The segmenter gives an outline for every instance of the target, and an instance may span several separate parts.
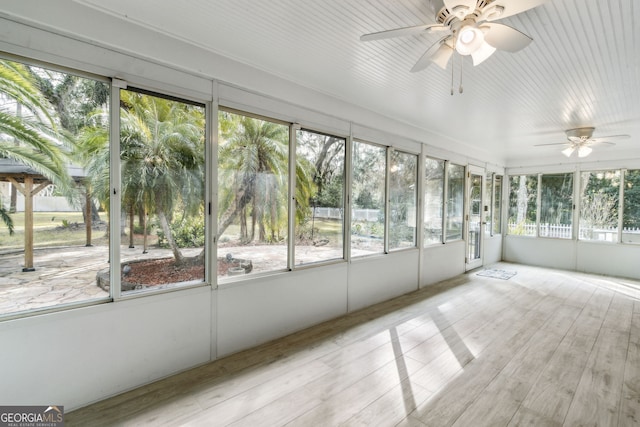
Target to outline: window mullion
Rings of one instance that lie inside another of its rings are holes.
[[[442,243],[444,244],[447,240],[447,234],[446,221],[448,214],[448,187],[449,175],[448,171],[450,163],[447,159],[444,164],[443,189],[442,219]]]
[[[627,169],[621,169],[620,172],[619,198],[618,215],[618,224],[617,243],[622,243],[622,237],[624,221],[624,191],[626,175]]]
[[[387,146],[385,153],[386,157],[385,162],[385,188],[384,195],[385,199],[384,204],[384,228],[383,237],[384,241],[383,250],[385,254],[389,253],[389,227],[390,223],[389,219],[390,215],[390,201],[391,161],[391,154],[392,148]]]
[[[120,299],[121,295],[120,250],[121,205],[120,142],[120,90],[127,87],[126,82],[114,78],[111,85],[110,102],[110,125],[109,140],[110,148],[110,182],[109,231],[110,288],[110,296],[115,300]]]
[[[295,197],[296,193],[296,160],[297,138],[297,134],[300,129],[300,125],[296,123],[289,126],[289,167],[288,186],[289,190],[288,197],[288,225],[287,223],[288,236],[295,236],[296,201]],[[287,267],[289,271],[293,270],[295,263],[295,238],[289,237],[287,244]]]
[[[536,201],[536,237],[540,237],[540,213],[542,206],[541,207],[542,195],[542,174],[538,174],[537,177]]]

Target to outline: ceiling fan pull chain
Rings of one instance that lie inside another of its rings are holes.
[[[461,95],[463,92],[463,86],[462,82],[463,78],[464,58],[464,56],[460,55],[461,59],[460,73],[460,77],[459,92]]]
[[[455,61],[451,61],[452,66],[451,81],[451,96],[455,95],[454,94],[454,65]]]

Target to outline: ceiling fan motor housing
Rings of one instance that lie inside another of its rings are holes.
[[[568,138],[573,138],[571,137],[579,138],[584,140],[589,139],[593,136],[593,133],[595,129],[594,127],[580,127],[582,128],[577,128],[566,130],[565,132]]]

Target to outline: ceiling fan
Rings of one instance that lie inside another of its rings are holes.
[[[592,146],[597,144],[614,145],[616,144],[610,141],[626,139],[630,138],[630,135],[614,135],[594,138],[593,133],[595,129],[594,127],[583,127],[579,128],[571,129],[565,131],[568,141],[559,143],[539,144],[535,146],[566,145],[568,146],[561,151],[565,156],[570,157],[576,150],[578,157],[582,158],[587,156],[593,151]]]
[[[433,62],[445,70],[454,51],[464,56],[472,56],[474,66],[478,65],[491,56],[497,49],[511,52],[515,52],[525,47],[532,41],[530,37],[511,27],[494,21],[521,13],[547,2],[549,0],[429,0],[435,12],[436,24],[426,24],[372,33],[361,36],[360,41],[368,41],[436,32],[443,32],[447,33],[428,49],[412,68],[411,72],[421,71],[429,66]]]

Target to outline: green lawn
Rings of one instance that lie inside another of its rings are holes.
[[[34,212],[34,246],[64,246],[83,245],[86,243],[86,237],[83,216],[81,212]],[[14,225],[14,234],[10,235],[4,223],[0,223],[0,250],[9,249],[20,249],[24,248],[24,213],[11,214]],[[103,232],[94,230],[92,234],[92,243],[97,244],[103,242],[107,242]],[[104,212],[101,216],[105,216]]]

